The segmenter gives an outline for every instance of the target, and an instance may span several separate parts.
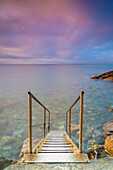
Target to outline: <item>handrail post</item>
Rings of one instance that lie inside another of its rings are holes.
[[[48,134],[50,131],[50,112],[48,112]]]
[[[82,153],[82,136],[83,122],[83,96],[84,92],[82,91],[80,94],[80,122],[79,135],[79,153]]]
[[[69,138],[71,138],[71,107],[69,110]]]
[[[28,104],[29,116],[29,154],[32,154],[32,98],[29,92],[28,93],[28,100],[29,106]]]
[[[67,111],[66,113],[66,134],[67,132]]]
[[[45,132],[46,120],[46,109],[44,107],[44,121],[43,134],[43,138],[45,138]]]

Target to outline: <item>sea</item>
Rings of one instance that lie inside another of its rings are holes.
[[[28,90],[43,104],[47,107],[50,111],[51,124],[50,129],[60,131],[60,130],[65,131],[65,120],[66,112],[76,99],[79,95],[81,91],[84,91],[83,128],[83,144],[82,148],[84,153],[89,151],[94,144],[103,145],[104,143],[104,134],[103,127],[105,123],[113,119],[113,112],[108,111],[108,108],[113,108],[113,82],[109,81],[101,80],[95,80],[91,79],[91,76],[95,76],[99,74],[113,70],[113,64],[95,65],[57,65],[53,64],[53,65],[46,64],[42,65],[35,64],[29,65],[15,65],[1,64],[0,67],[0,156],[15,159],[19,159],[19,154],[21,150],[23,141],[29,137],[28,126]],[[43,138],[43,113],[44,109],[37,103],[32,99],[32,114],[33,126],[32,130],[33,134],[33,138],[38,138],[39,140]],[[72,113],[71,124],[79,124],[80,101],[72,109]],[[72,126],[71,131],[71,136],[73,141],[79,146],[79,131],[76,127]],[[46,123],[48,120],[48,114],[46,111]],[[46,124],[46,135],[47,133],[48,124]]]

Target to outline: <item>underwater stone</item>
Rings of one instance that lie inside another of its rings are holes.
[[[89,150],[92,146],[92,145],[96,144],[96,140],[94,139],[90,139],[87,144],[87,149]]]
[[[17,136],[4,136],[1,140],[1,145],[7,144],[18,140],[20,137],[20,135],[15,135]]]
[[[11,150],[11,146],[5,146],[1,148],[3,149],[2,150],[6,151],[7,150]]]

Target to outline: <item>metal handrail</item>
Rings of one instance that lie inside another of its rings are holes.
[[[71,110],[73,106],[79,101],[80,97],[80,94],[75,101],[68,110],[67,112],[69,112],[70,108]]]
[[[32,126],[33,128],[32,123],[32,99],[33,99],[44,108],[44,115],[43,130],[43,138],[45,138],[45,132],[46,124],[48,124],[48,133],[50,130],[50,111],[36,98],[29,90],[28,95],[28,103],[29,117],[29,154],[32,154]],[[46,123],[46,111],[48,111],[48,123]]]
[[[68,124],[69,132],[69,138],[71,138],[71,126],[74,126],[79,127],[79,153],[82,153],[82,136],[83,122],[83,99],[84,91],[82,91],[75,101],[71,106],[66,113],[66,134],[67,132],[67,126]],[[71,110],[80,99],[80,124],[78,125],[71,124]],[[69,113],[69,121],[68,122],[70,123],[67,123],[68,111]]]
[[[38,103],[49,112],[51,112],[37,99],[29,90],[28,94]]]

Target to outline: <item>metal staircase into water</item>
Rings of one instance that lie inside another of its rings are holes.
[[[89,160],[87,154],[83,154],[82,151],[82,138],[83,118],[83,96],[84,92],[81,92],[77,99],[75,101],[66,113],[66,131],[50,131],[50,111],[30,92],[28,92],[29,106],[29,153],[24,154],[23,159],[22,157],[23,162],[30,163],[66,163],[85,162],[89,162]],[[33,149],[32,146],[32,102],[32,98],[44,108],[44,114],[43,133],[43,138]],[[80,98],[80,125],[75,125],[71,124],[71,110],[74,105],[79,101]],[[71,138],[71,126],[79,127],[79,150]],[[46,136],[45,134],[46,128],[46,124],[49,126],[47,126],[48,130],[48,134]],[[48,113],[48,122],[46,123],[46,110]],[[69,112],[69,116],[68,114]],[[69,118],[69,122],[68,120]]]

